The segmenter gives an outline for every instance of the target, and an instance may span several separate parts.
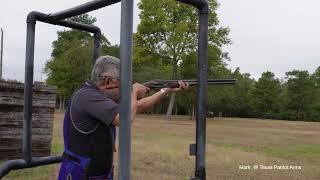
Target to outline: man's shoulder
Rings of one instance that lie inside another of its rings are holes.
[[[100,98],[103,97],[103,93],[100,91],[96,89],[84,86],[85,87],[82,87],[75,92],[75,96],[77,96],[79,98],[85,98],[100,97]]]
[[[83,86],[85,87],[80,88],[77,92],[74,93],[74,100],[79,101],[84,101],[86,104],[86,102],[95,101],[114,101],[111,99],[106,97],[100,90],[94,88]]]

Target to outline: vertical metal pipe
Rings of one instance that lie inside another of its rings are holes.
[[[195,174],[196,178],[198,178],[202,180],[206,180],[205,160],[206,130],[206,115],[207,107],[206,109],[207,103],[207,87],[206,80],[207,82],[208,48],[208,6],[199,9],[199,16],[198,39],[198,69],[197,76],[199,84],[198,85],[197,94],[196,129],[196,170]]]
[[[121,0],[121,21],[120,48],[121,70],[120,76],[121,76],[120,99],[120,116],[119,139],[119,180],[131,180],[131,102],[132,80],[132,43],[133,21],[133,0]]]
[[[26,48],[25,70],[24,95],[24,111],[23,132],[23,159],[27,162],[25,163],[29,164],[31,163],[32,155],[32,122],[32,103],[33,81],[34,59],[34,52],[35,32],[35,21],[33,22],[27,22],[27,27]]]
[[[0,60],[0,81],[2,78],[2,69],[3,55],[3,30],[1,27],[1,45]]]
[[[96,59],[100,56],[101,48],[101,44],[100,46],[101,40],[101,33],[102,32],[98,31],[94,33],[94,39],[93,52],[93,56],[92,67],[93,67],[96,61]]]

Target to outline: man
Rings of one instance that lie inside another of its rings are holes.
[[[104,56],[97,59],[96,63],[93,68],[91,75],[91,80],[87,81],[80,89],[76,90],[72,96],[67,110],[65,114],[64,125],[64,145],[65,149],[59,175],[59,180],[83,180],[81,179],[110,180],[113,178],[113,155],[115,139],[115,126],[119,126],[119,113],[118,98],[120,82],[120,60],[111,56]],[[151,107],[158,102],[169,93],[181,91],[187,89],[189,85],[179,81],[180,88],[164,88],[150,96],[143,98],[150,89],[138,83],[133,84],[131,103],[131,120],[134,120],[137,112],[141,112]]]

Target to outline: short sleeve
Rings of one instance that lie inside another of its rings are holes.
[[[86,114],[95,119],[102,122],[107,125],[111,124],[113,120],[119,112],[119,105],[112,100],[111,99],[107,99],[100,93],[96,91],[90,93],[86,93],[86,97],[82,99],[85,101],[80,104],[83,104],[83,109],[86,113]]]

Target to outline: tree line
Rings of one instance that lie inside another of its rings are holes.
[[[272,72],[264,72],[258,80],[251,78],[249,73],[241,73],[239,68],[233,70],[227,69],[227,64],[230,60],[227,53],[222,51],[222,46],[230,44],[229,29],[220,26],[216,11],[218,4],[215,0],[209,0],[210,6],[209,22],[208,63],[208,78],[235,78],[239,80],[237,85],[212,86],[208,87],[208,112],[213,112],[216,116],[239,117],[246,117],[314,121],[320,121],[320,100],[319,96],[320,88],[320,67],[314,72],[295,70],[287,72],[285,79],[280,81]],[[185,79],[196,78],[197,60],[197,13],[194,8],[177,2],[173,0],[141,0],[139,4],[140,12],[140,22],[134,35],[133,70],[134,81],[142,82],[154,79]],[[90,77],[93,37],[88,33],[75,30],[57,31],[58,39],[52,43],[53,49],[50,60],[45,64],[45,71],[48,76],[47,83],[58,87],[59,102],[64,102],[70,97],[71,93]],[[191,88],[190,91],[177,95],[173,95],[169,98],[165,98],[161,104],[154,107],[149,113],[191,115],[195,113],[196,93],[196,88]],[[103,35],[102,48],[102,55],[106,54],[119,57],[119,45],[112,45]],[[93,17],[85,14],[71,19],[71,20],[87,24],[94,24],[97,20]],[[65,106],[61,103],[60,108]]]

